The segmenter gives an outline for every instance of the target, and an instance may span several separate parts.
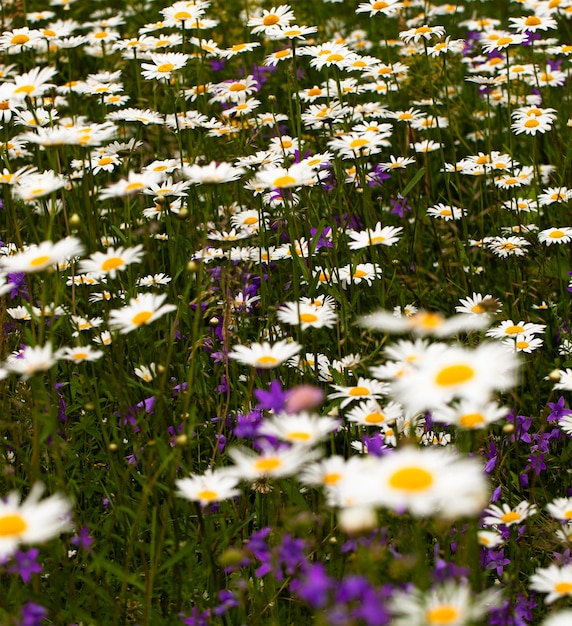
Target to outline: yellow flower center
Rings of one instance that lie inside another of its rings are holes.
[[[133,316],[132,323],[137,326],[143,325],[147,323],[152,317],[153,313],[149,311],[142,311]]]
[[[56,36],[56,32],[50,29],[43,29],[43,32],[44,36],[49,37],[54,37]]]
[[[348,395],[353,397],[357,397],[370,395],[371,391],[367,388],[362,386],[357,386],[353,387],[349,390]]]
[[[423,27],[419,27],[415,30],[415,34],[417,35],[421,35],[429,33],[433,32],[432,31],[432,29],[430,27],[426,26],[421,26]]]
[[[471,367],[465,364],[458,364],[445,367],[440,370],[435,379],[436,384],[443,387],[448,387],[462,384],[472,379],[475,375],[475,370]]]
[[[271,365],[275,365],[279,363],[278,359],[276,357],[269,355],[265,355],[260,357],[255,361],[259,364],[265,366]]]
[[[253,464],[256,470],[267,473],[275,470],[279,468],[282,464],[281,458],[273,457],[266,457],[258,460]]]
[[[480,413],[471,413],[462,415],[459,419],[459,424],[465,428],[474,428],[485,422],[484,416]]]
[[[162,64],[157,67],[157,71],[163,73],[167,73],[171,72],[174,68],[174,64],[169,63],[166,63]]]
[[[206,489],[197,493],[197,497],[201,500],[203,500],[209,502],[216,500],[218,497],[218,493],[212,490]]]
[[[299,317],[301,322],[311,324],[316,322],[320,319],[319,318],[316,314],[305,312],[307,313],[301,313]]]
[[[50,261],[51,260],[51,256],[47,255],[43,255],[35,258],[30,261],[30,265],[34,267],[38,267],[44,265]]]
[[[364,278],[366,275],[367,277],[367,272],[363,270],[359,269],[355,271],[355,273],[351,276],[354,278]]]
[[[378,424],[384,421],[385,421],[385,416],[383,413],[377,412],[373,412],[364,417],[364,421],[369,424]]]
[[[572,52],[572,45],[563,45],[562,48],[562,52],[567,54],[571,52]]]
[[[561,230],[555,230],[549,233],[549,237],[555,239],[559,239],[565,236],[565,232]]]
[[[274,56],[277,58],[283,58],[289,56],[291,52],[289,48],[287,48],[276,52]]]
[[[101,166],[109,165],[109,164],[113,162],[113,159],[110,157],[101,157],[98,161],[98,165]]]
[[[274,25],[280,21],[280,17],[274,14],[270,14],[270,15],[265,16],[262,21],[264,26],[270,26]]]
[[[523,125],[527,128],[534,128],[539,126],[541,124],[540,123],[537,119],[533,118],[529,119]]]
[[[566,519],[572,519],[572,509],[570,510],[568,510],[565,512],[563,517]]]
[[[541,19],[536,16],[532,15],[534,16],[529,16],[525,21],[525,25],[528,26],[537,26],[541,24]]]
[[[475,313],[480,314],[485,313],[485,308],[480,304],[475,304],[471,309],[472,312]]]
[[[308,90],[308,96],[317,96],[321,95],[322,91],[322,89],[318,87],[314,87]]]
[[[178,20],[182,20],[191,19],[193,17],[191,13],[184,11],[177,11],[179,12],[175,13],[173,17]]]
[[[388,7],[389,5],[385,2],[382,0],[378,0],[372,5],[372,9],[376,11],[378,11]]]
[[[246,90],[246,86],[244,84],[240,83],[234,83],[230,86],[229,90],[232,92],[238,92]]]
[[[33,92],[36,86],[32,85],[24,85],[19,87],[14,91],[15,95],[17,93],[24,93],[29,94]]]
[[[423,468],[417,467],[405,467],[395,472],[390,478],[389,483],[392,488],[409,492],[420,492],[429,489],[433,483],[433,477],[428,471]]]
[[[85,359],[88,357],[88,353],[86,352],[77,352],[73,354],[74,359],[78,361]]]
[[[506,36],[504,37],[499,37],[497,40],[497,46],[507,45],[511,43],[513,41],[512,37]]]
[[[416,314],[410,318],[414,325],[420,327],[431,329],[439,327],[443,322],[443,318],[440,314],[427,312],[428,313],[422,313]]]
[[[332,485],[336,484],[340,480],[342,476],[340,473],[332,472],[325,475],[324,475],[323,479],[323,483],[327,485]]]
[[[311,439],[311,435],[309,433],[299,431],[301,432],[294,432],[288,433],[287,438],[290,441],[308,441]]]
[[[13,36],[10,43],[13,45],[22,45],[30,41],[30,37],[24,34],[20,34]]]
[[[356,148],[361,148],[365,146],[369,145],[370,141],[364,138],[359,138],[351,141],[349,145],[349,147],[353,149]]]
[[[125,191],[132,191],[143,188],[144,184],[140,182],[132,182],[134,183],[130,183],[125,187]]]
[[[530,345],[530,343],[526,341],[517,341],[516,344],[516,348],[519,350],[523,350],[529,347]]]
[[[338,53],[334,53],[329,55],[326,59],[327,62],[338,62],[343,60],[344,56]]]
[[[572,583],[568,582],[560,582],[555,585],[554,589],[557,593],[564,594],[568,594],[572,593]]]
[[[444,208],[439,211],[439,214],[442,216],[448,217],[452,215],[452,210],[449,208]]]
[[[505,334],[513,335],[514,334],[519,334],[525,332],[525,328],[519,325],[513,325],[508,327],[505,330]]]
[[[553,75],[549,73],[544,73],[539,76],[539,81],[544,82],[550,82],[552,79],[553,81]]]
[[[276,188],[280,188],[289,187],[295,185],[297,181],[294,177],[288,175],[284,175],[277,178],[273,181],[273,186]]]
[[[518,521],[521,519],[521,515],[518,513],[514,511],[509,511],[511,512],[506,513],[500,518],[503,523],[508,523]]]
[[[0,537],[12,537],[19,536],[24,532],[25,532],[28,526],[24,519],[18,514],[11,514],[0,517]]]
[[[125,264],[124,260],[120,257],[113,257],[106,259],[103,263],[101,267],[102,271],[109,271],[117,269]]]
[[[456,621],[459,616],[459,610],[455,606],[449,605],[444,605],[433,608],[427,611],[426,616],[427,624],[440,626],[441,625],[451,624]]]

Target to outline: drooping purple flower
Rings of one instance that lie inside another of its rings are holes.
[[[181,615],[180,618],[183,624],[187,626],[208,626],[210,614],[210,610],[200,611],[197,607],[193,607],[191,611],[191,615]]]
[[[26,604],[21,607],[20,620],[17,624],[19,626],[42,626],[43,621],[47,618],[48,612],[44,607],[29,600]]]
[[[565,398],[561,395],[557,402],[553,403],[547,403],[547,405],[551,410],[551,414],[547,417],[547,421],[550,423],[554,422],[568,415],[572,415],[572,410],[571,410],[565,406]]]
[[[401,196],[401,194],[397,194],[397,199],[389,199],[392,206],[391,214],[395,214],[402,218],[403,218],[406,212],[412,210],[408,203],[407,197]]]
[[[289,394],[289,390],[283,390],[281,384],[278,380],[272,380],[268,391],[260,389],[255,389],[254,394],[258,402],[258,403],[256,408],[262,410],[272,410],[277,413],[283,411],[285,408],[285,404]]]
[[[218,596],[220,604],[218,606],[214,607],[212,612],[216,616],[222,616],[226,614],[230,609],[237,607],[239,603],[237,598],[235,594],[230,590],[224,589],[219,592]]]
[[[25,583],[28,583],[34,573],[41,573],[43,570],[42,566],[36,561],[39,553],[39,549],[33,548],[27,551],[17,551],[14,555],[12,564],[6,569],[10,573],[14,573],[19,575]]]
[[[330,593],[336,582],[327,575],[325,567],[320,563],[309,564],[304,570],[304,573],[299,577],[294,579],[290,584],[290,590],[298,597],[305,601],[314,609],[321,609],[327,605]]]
[[[89,535],[89,526],[84,526],[79,529],[76,536],[72,537],[70,541],[74,545],[78,547],[86,552],[92,552],[92,544],[94,540],[92,536]]]
[[[27,300],[29,299],[29,295],[26,280],[26,274],[17,272],[15,273],[9,273],[7,277],[7,283],[12,284],[12,288],[10,292],[10,298],[13,299],[19,296]]]

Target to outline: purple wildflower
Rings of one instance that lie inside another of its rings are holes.
[[[17,551],[14,555],[14,562],[6,569],[10,573],[19,574],[24,583],[28,583],[34,573],[41,573],[43,570],[42,566],[36,561],[39,553],[39,549],[33,548],[27,551]]]

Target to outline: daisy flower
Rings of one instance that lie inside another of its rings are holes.
[[[89,346],[79,346],[74,348],[65,347],[57,351],[54,356],[59,359],[67,360],[77,362],[98,360],[105,353],[95,350]]]
[[[476,401],[468,400],[463,400],[453,406],[443,406],[436,409],[432,412],[432,419],[436,422],[451,424],[463,429],[470,430],[486,428],[490,424],[498,421],[507,415],[511,410],[506,407],[501,407],[497,404],[493,402],[488,402],[484,403],[480,400]]]
[[[489,53],[498,50],[503,50],[509,46],[522,44],[526,38],[526,35],[522,34],[513,34],[502,31],[490,31],[484,33],[481,40],[481,45],[484,53]]]
[[[71,502],[63,495],[55,494],[40,501],[44,489],[42,485],[35,483],[26,499],[22,503],[18,492],[10,492],[6,498],[0,499],[0,560],[5,561],[15,553],[19,545],[26,544],[42,543],[58,536],[63,532],[72,530],[69,522],[71,511]]]
[[[202,475],[192,475],[189,477],[175,480],[175,484],[178,490],[176,494],[190,501],[195,501],[204,506],[240,495],[240,491],[236,488],[239,481],[238,477],[230,475],[227,470],[209,470]]]
[[[554,385],[554,389],[572,390],[572,368],[567,368],[564,370],[556,370],[559,377],[557,382]],[[572,434],[572,430],[571,428],[570,434]]]
[[[309,328],[330,328],[334,327],[337,321],[337,315],[332,306],[326,304],[319,306],[302,302],[287,302],[280,306],[277,312],[277,317],[280,322],[292,325],[301,325],[301,330],[305,330]]]
[[[134,372],[137,377],[146,382],[151,382],[155,378],[157,370],[155,362],[148,365],[142,365],[134,368]]]
[[[429,346],[424,354],[416,361],[405,375],[392,381],[392,391],[395,398],[409,411],[414,412],[436,409],[456,398],[478,402],[487,397],[495,390],[504,390],[510,388],[514,383],[519,362],[515,355],[496,343],[483,343],[473,350],[457,345],[452,346],[437,343]]]
[[[262,10],[260,14],[251,16],[246,25],[251,28],[251,33],[256,34],[260,33],[271,34],[273,29],[277,27],[288,27],[295,19],[294,13],[289,5],[280,5],[280,6]]]
[[[381,267],[376,263],[358,263],[356,264],[349,264],[338,269],[338,278],[343,289],[346,289],[348,285],[357,284],[361,283],[363,280],[370,287],[373,281],[381,278]]]
[[[152,63],[141,63],[141,73],[144,78],[150,80],[169,80],[173,71],[177,70],[185,66],[188,59],[188,55],[181,53],[164,53],[160,54],[151,54],[151,59]]]
[[[442,26],[429,26],[426,24],[419,27],[400,32],[399,37],[406,43],[411,43],[409,42],[417,43],[423,39],[428,40],[432,38],[439,38],[445,36],[445,28]]]
[[[482,530],[477,533],[477,539],[480,545],[490,549],[497,547],[503,544],[504,540],[502,536],[498,531],[490,530]]]
[[[262,424],[258,432],[262,435],[274,437],[295,445],[306,446],[316,445],[325,439],[339,427],[339,420],[332,417],[314,415],[303,411],[296,414],[282,413],[266,420]]]
[[[539,133],[543,134],[550,130],[553,122],[552,118],[541,115],[536,116],[532,115],[525,117],[517,117],[515,122],[511,126],[511,128],[516,135],[524,133],[533,136]]]
[[[287,449],[283,448],[277,449],[263,444],[259,454],[249,449],[232,447],[227,452],[234,462],[234,466],[228,468],[228,473],[245,480],[254,480],[266,478],[280,478],[294,475],[304,466],[318,457],[317,451],[303,446],[294,446]]]
[[[25,176],[18,179],[16,183],[12,188],[13,195],[27,203],[30,203],[39,198],[45,197],[53,192],[66,186],[66,179],[62,175],[54,173],[51,169],[40,173],[29,173]]]
[[[546,325],[531,323],[532,322],[526,323],[522,320],[515,324],[511,319],[503,321],[499,326],[487,330],[486,334],[487,336],[499,339],[504,339],[507,337],[515,337],[521,334],[532,334],[545,333]]]
[[[212,161],[207,165],[195,165],[183,167],[183,174],[192,184],[219,184],[227,182],[231,182],[239,179],[246,171],[243,167],[236,167],[229,163],[225,162],[218,162]]]
[[[546,508],[549,513],[554,519],[561,520],[572,520],[572,498],[556,498],[547,504]]]
[[[516,236],[502,237],[501,236],[488,238],[486,240],[486,245],[495,255],[501,258],[506,258],[510,256],[523,256],[527,253],[526,246],[530,246],[530,242],[523,238]]]
[[[543,340],[539,338],[535,338],[534,334],[519,334],[513,338],[507,338],[503,340],[503,344],[517,352],[531,353],[533,351],[543,346]]]
[[[555,244],[569,243],[572,238],[572,227],[559,227],[555,228],[550,228],[539,232],[538,236],[539,242],[548,246]]]
[[[567,626],[572,623],[572,609],[564,609],[552,614],[548,617],[542,622],[542,626]]]
[[[110,248],[105,252],[95,252],[88,258],[81,261],[79,265],[79,271],[92,274],[101,275],[109,275],[113,280],[116,276],[118,271],[124,271],[128,265],[141,262],[144,256],[143,245],[139,244],[131,248]]]
[[[375,379],[368,379],[359,377],[357,382],[354,386],[330,385],[336,392],[328,394],[328,400],[342,399],[340,406],[342,409],[355,400],[366,399],[378,399],[388,394],[390,389],[390,385],[379,381]]]
[[[467,214],[467,210],[454,206],[446,205],[442,203],[439,203],[427,209],[427,214],[430,216],[443,219],[445,221],[457,220],[460,219]]]
[[[533,32],[540,30],[544,31],[557,28],[557,23],[555,19],[548,14],[544,14],[539,12],[539,13],[527,16],[524,16],[516,18],[509,18],[510,25],[515,31],[520,33]]]
[[[48,343],[43,346],[28,346],[14,354],[10,355],[4,364],[5,371],[18,374],[25,380],[36,373],[45,371],[49,369],[57,362],[57,358],[53,352],[51,343]]]
[[[526,519],[537,513],[537,506],[526,501],[522,501],[515,507],[511,507],[504,502],[501,506],[495,505],[489,506],[485,511],[485,516],[483,520],[483,524],[489,526],[503,525],[508,526],[521,523]]]
[[[399,317],[388,311],[379,311],[359,318],[358,323],[365,328],[384,331],[390,333],[405,333],[410,332],[420,335],[432,335],[438,337],[452,336],[462,332],[481,329],[488,325],[488,318],[484,316],[469,316],[461,314],[453,316],[447,319],[439,313],[420,310],[411,315]]]
[[[229,358],[239,361],[240,363],[261,369],[271,369],[277,367],[295,355],[301,350],[302,346],[294,341],[282,340],[272,345],[268,342],[258,343],[254,343],[249,346],[237,345],[227,354]]]
[[[447,582],[424,592],[416,588],[405,591],[398,590],[389,602],[389,609],[393,616],[392,626],[465,626],[479,621],[496,606],[500,604],[500,594],[492,589],[480,594],[475,594],[467,583]]]
[[[393,422],[402,416],[402,408],[397,402],[390,402],[382,408],[375,399],[370,399],[354,407],[345,414],[345,418],[349,421],[365,426],[374,426],[379,427]]]
[[[399,13],[401,9],[405,6],[400,0],[370,0],[366,3],[360,3],[355,12],[358,13],[369,13],[370,16],[381,14],[387,16],[393,16]]]
[[[32,273],[42,271],[62,263],[67,259],[80,255],[83,251],[83,246],[77,238],[69,237],[57,242],[45,241],[37,245],[32,245],[20,252],[0,258],[0,268],[5,274],[17,272]]]
[[[450,519],[457,517],[476,515],[482,510],[486,503],[489,489],[480,463],[474,458],[462,458],[446,449],[432,447],[426,448],[415,448],[407,446],[397,449],[395,453],[381,457],[373,471],[373,480],[367,486],[371,490],[372,484],[376,485],[375,492],[372,496],[378,504],[396,511],[408,510],[414,515],[420,516],[433,515]]]
[[[542,193],[538,195],[538,202],[539,206],[548,206],[554,203],[564,203],[569,201],[572,197],[572,190],[562,186],[563,187],[551,187],[543,189]]]
[[[121,334],[126,334],[140,327],[151,323],[166,314],[175,310],[177,307],[173,305],[163,303],[167,296],[164,294],[159,295],[151,294],[140,294],[135,298],[130,299],[129,304],[121,309],[112,310],[110,313],[109,324],[110,328],[119,330]]]
[[[371,246],[379,245],[390,246],[399,241],[404,227],[398,227],[388,226],[382,227],[381,222],[378,222],[373,229],[368,229],[364,231],[357,231],[349,229],[345,232],[351,240],[348,245],[351,250],[355,250]]]
[[[529,586],[533,591],[548,594],[544,601],[548,605],[561,598],[572,596],[572,564],[568,564],[561,566],[553,564],[546,568],[538,568],[530,578],[530,582]]]
[[[460,305],[455,307],[455,312],[462,314],[474,315],[495,314],[500,311],[502,305],[499,301],[489,294],[484,296],[479,293],[473,292],[472,297],[468,297],[463,299],[459,299]]]

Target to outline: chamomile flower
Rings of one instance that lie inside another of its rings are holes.
[[[0,258],[0,269],[5,273],[21,272],[28,273],[39,272],[51,268],[63,262],[67,259],[80,255],[83,251],[83,246],[77,238],[69,237],[54,243],[51,241],[45,241],[37,245],[32,245],[20,252]]]
[[[164,294],[159,295],[151,294],[140,294],[135,298],[130,299],[129,304],[122,308],[113,310],[110,313],[109,324],[110,328],[119,330],[121,334],[125,334],[137,329],[144,325],[148,325],[164,315],[177,309],[177,307],[170,304],[162,304],[167,296]]]
[[[467,214],[467,210],[455,206],[447,205],[439,203],[427,209],[427,215],[437,218],[443,219],[445,221],[457,220],[460,219]]]
[[[354,407],[345,414],[345,418],[349,421],[364,426],[373,426],[378,427],[389,424],[393,422],[402,416],[402,408],[397,402],[390,402],[383,407],[374,399],[370,399]]]
[[[157,371],[157,367],[155,363],[151,363],[148,365],[142,365],[134,368],[134,372],[137,377],[146,382],[151,382],[155,378]]]
[[[343,399],[339,408],[344,408],[353,401],[368,399],[378,399],[388,394],[390,390],[390,385],[379,381],[375,379],[367,379],[359,376],[357,383],[351,386],[335,385],[330,386],[336,391],[328,395],[328,400]]]
[[[66,497],[60,494],[56,494],[40,500],[44,489],[41,484],[35,484],[25,500],[21,501],[18,492],[10,492],[6,498],[0,498],[0,558],[3,562],[15,553],[19,545],[41,543],[48,541],[71,529],[70,523],[71,503]]]
[[[49,342],[42,346],[27,346],[15,354],[10,355],[4,364],[4,367],[7,372],[14,373],[21,376],[25,380],[34,374],[46,371],[52,367],[56,362],[57,358],[53,351],[51,343]]]
[[[517,352],[529,353],[542,347],[543,343],[542,339],[536,337],[532,334],[519,334],[512,338],[507,338],[503,340],[503,345],[504,345]]]
[[[572,621],[572,609],[564,609],[550,615],[542,622],[542,626],[568,626]]]
[[[283,448],[277,449],[273,448],[268,445],[263,445],[262,450],[258,453],[249,449],[232,447],[227,452],[234,462],[234,466],[227,468],[230,474],[245,480],[254,480],[268,478],[279,478],[294,475],[304,466],[319,456],[316,451],[302,446],[294,446],[288,449]]]
[[[169,80],[173,72],[184,67],[188,59],[188,55],[181,53],[164,53],[160,54],[151,54],[151,63],[141,63],[141,73],[144,78],[148,80]]]
[[[481,329],[488,325],[488,320],[486,316],[468,316],[461,314],[446,318],[439,313],[420,310],[412,315],[397,317],[390,311],[379,311],[360,318],[357,322],[362,326],[374,330],[379,330],[391,333],[405,333],[410,332],[420,335],[432,335],[438,337],[452,336],[462,332]]]
[[[95,361],[102,357],[104,353],[101,351],[95,350],[89,346],[80,346],[72,348],[70,347],[65,347],[59,350],[55,353],[55,357],[59,359],[73,361],[77,363],[85,361]]]
[[[355,264],[349,264],[338,269],[338,279],[343,289],[346,289],[348,285],[359,284],[363,281],[370,287],[373,281],[381,278],[381,267],[376,263],[359,263]]]
[[[503,305],[499,301],[489,294],[483,295],[479,293],[473,292],[472,297],[463,298],[459,299],[460,305],[455,307],[455,311],[458,313],[470,315],[478,315],[495,314],[499,312]]]
[[[529,588],[536,592],[548,594],[544,600],[546,604],[550,604],[561,598],[572,596],[572,564],[568,564],[561,566],[553,564],[546,568],[538,568],[530,578]]]
[[[348,245],[351,250],[355,250],[376,245],[391,246],[398,241],[404,228],[400,227],[386,226],[382,227],[381,222],[378,222],[373,229],[368,229],[364,231],[357,231],[349,229],[345,232],[351,240]]]
[[[418,43],[423,39],[428,40],[432,38],[439,38],[445,36],[445,28],[442,26],[430,26],[424,23],[424,25],[404,31],[399,33],[399,37],[406,43],[411,43],[409,42]]]
[[[240,492],[237,487],[240,478],[230,475],[227,470],[209,470],[202,475],[192,475],[189,477],[175,480],[175,484],[178,490],[176,494],[190,501],[194,501],[199,502],[202,506],[206,506],[212,503],[238,496]]]
[[[504,321],[498,326],[487,330],[486,334],[487,336],[499,339],[504,339],[508,337],[515,337],[522,334],[533,334],[545,333],[546,325],[532,323],[521,321],[515,323],[510,319]]]
[[[539,232],[538,235],[539,242],[548,246],[555,244],[569,243],[572,238],[572,227],[554,227]]]
[[[114,279],[119,271],[124,271],[128,265],[141,262],[144,256],[143,245],[139,244],[131,248],[126,248],[120,247],[116,249],[112,247],[105,252],[95,252],[87,259],[81,260],[79,268],[80,272],[91,273],[97,275],[109,275],[110,278]]]
[[[487,238],[486,242],[487,248],[491,250],[495,255],[501,258],[506,258],[510,256],[525,256],[527,252],[527,247],[531,243],[524,238],[516,236],[502,237],[495,237]]]
[[[487,526],[494,526],[501,525],[509,526],[521,523],[526,519],[537,513],[537,506],[526,501],[522,501],[516,507],[511,507],[504,502],[501,506],[495,505],[490,505],[485,511],[485,516],[482,523]]]
[[[489,590],[476,595],[467,583],[456,583],[450,581],[424,592],[416,588],[405,591],[398,590],[391,599],[389,607],[393,617],[392,626],[465,626],[479,621],[500,602],[500,595],[497,591]]]
[[[303,411],[296,414],[282,413],[264,421],[260,427],[259,434],[274,437],[292,444],[302,446],[311,446],[321,442],[339,427],[339,420],[332,417],[314,415]]]
[[[506,407],[502,407],[493,402],[487,402],[467,400],[463,400],[452,406],[442,406],[436,409],[432,413],[432,419],[437,422],[452,424],[462,429],[470,430],[486,428],[489,425],[500,420],[507,415],[511,411]]]
[[[509,18],[510,25],[515,31],[520,33],[533,32],[540,30],[544,31],[557,28],[557,23],[555,19],[548,14],[539,12],[532,15],[515,18],[513,17]]]
[[[565,498],[561,497],[553,500],[546,505],[547,512],[555,519],[560,520],[572,520],[572,498]]]
[[[277,27],[288,27],[295,19],[294,13],[289,5],[280,5],[280,6],[262,10],[259,14],[251,16],[246,25],[251,28],[251,33],[256,34],[261,33],[268,34],[272,34],[273,29]]]
[[[311,328],[330,328],[334,327],[337,321],[337,315],[332,306],[328,305],[316,306],[312,304],[301,302],[286,302],[278,308],[277,317],[280,322],[292,325],[300,325],[302,331]]]
[[[301,350],[302,346],[296,342],[290,342],[287,340],[282,340],[272,345],[268,342],[258,343],[254,343],[249,346],[239,345],[234,346],[227,356],[231,359],[236,360],[243,364],[262,369],[271,369],[277,367],[295,355]]]
[[[437,343],[430,346],[405,375],[392,382],[393,397],[402,404],[407,411],[415,412],[436,409],[455,399],[478,401],[489,396],[493,391],[509,389],[515,382],[519,362],[515,355],[496,343],[483,343],[473,350],[457,345],[451,346]]]

